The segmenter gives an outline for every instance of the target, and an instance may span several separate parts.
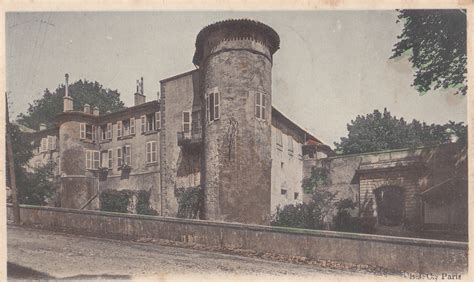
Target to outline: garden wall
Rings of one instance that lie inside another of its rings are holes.
[[[467,243],[373,235],[285,228],[277,227],[172,218],[164,217],[79,210],[21,205],[21,216],[22,224],[26,226],[32,226],[55,231],[64,231],[73,233],[125,240],[143,238],[151,238],[185,242],[225,248],[236,248],[293,256],[304,256],[315,259],[322,259],[378,266],[396,270],[413,271],[422,273],[443,272],[462,272],[467,270]],[[12,216],[12,208],[10,204],[7,209],[9,220]]]

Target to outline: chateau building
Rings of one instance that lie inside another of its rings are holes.
[[[56,163],[56,181],[59,193],[57,205],[68,208],[87,209],[100,209],[100,194],[114,190],[132,191],[129,212],[136,212],[138,193],[147,192],[151,208],[159,215],[177,216],[183,191],[202,189],[204,196],[198,216],[203,219],[261,224],[268,224],[277,207],[307,201],[310,195],[303,195],[302,182],[316,167],[327,172],[326,188],[338,192],[338,198],[349,198],[358,203],[356,212],[368,211],[381,225],[419,227],[467,234],[467,149],[461,144],[449,144],[437,147],[408,149],[335,157],[331,149],[316,137],[293,122],[272,105],[272,76],[273,56],[279,48],[280,38],[273,29],[261,23],[249,20],[227,20],[207,26],[197,36],[193,61],[197,69],[161,80],[161,98],[147,103],[142,80],[138,81],[133,106],[113,113],[102,113],[93,105],[85,105],[82,111],[73,111],[73,100],[68,94],[68,77],[67,73],[63,112],[57,116],[57,126],[29,134],[38,148],[30,162],[30,167],[39,167],[50,161]]]
[[[268,224],[276,206],[303,202],[302,183],[305,159],[330,155],[332,150],[311,134],[297,125],[272,106],[271,70],[273,62],[273,54],[279,49],[279,37],[275,31],[264,24],[249,20],[229,20],[216,23],[205,28],[198,34],[193,62],[198,67],[194,70],[161,80],[161,99],[147,102],[142,79],[137,82],[134,106],[112,113],[102,113],[93,105],[85,105],[83,111],[73,111],[73,99],[68,94],[68,77],[66,73],[66,91],[64,99],[64,112],[57,116],[57,127],[36,132],[32,136],[38,147],[30,165],[39,166],[49,161],[56,162],[60,206],[71,208],[99,209],[99,194],[108,190],[119,190],[144,191],[149,193],[151,206],[159,215],[177,216],[180,189],[204,189],[204,204],[200,217],[205,219]],[[317,147],[318,154],[304,154],[303,146]]]

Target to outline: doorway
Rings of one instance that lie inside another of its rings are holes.
[[[403,188],[396,186],[386,186],[378,188],[374,191],[377,207],[377,215],[378,223],[382,225],[392,226],[396,226],[401,224],[403,220],[404,216],[404,197]]]

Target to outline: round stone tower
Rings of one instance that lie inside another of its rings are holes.
[[[270,220],[271,204],[271,120],[272,100],[271,81],[272,56],[279,48],[279,36],[271,27],[255,21],[242,19],[218,22],[202,29],[196,38],[196,50],[192,62],[200,68],[203,141],[202,183],[205,193],[204,215],[206,219],[261,224],[268,224]]]

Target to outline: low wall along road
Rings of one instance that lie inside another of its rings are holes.
[[[178,241],[216,247],[243,249],[292,256],[303,256],[314,259],[322,259],[378,266],[390,269],[422,273],[445,272],[462,272],[467,271],[467,259],[468,243],[444,241],[350,233],[286,228],[210,221],[192,220],[186,219],[95,211],[78,210],[58,208],[21,205],[21,220],[23,225],[30,226],[36,226],[44,229],[69,232],[87,235],[125,240],[147,238]],[[7,207],[8,218],[12,218],[12,206]]]

